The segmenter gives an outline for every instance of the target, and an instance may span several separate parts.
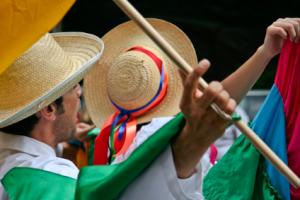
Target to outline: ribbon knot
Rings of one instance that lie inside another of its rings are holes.
[[[125,153],[133,141],[136,135],[137,127],[137,122],[136,117],[140,116],[144,114],[148,111],[160,104],[160,103],[164,98],[166,96],[168,83],[168,77],[166,72],[164,68],[163,61],[151,51],[146,49],[142,47],[137,46],[129,49],[128,51],[138,51],[143,53],[151,58],[155,63],[160,73],[160,84],[158,89],[156,93],[152,99],[144,105],[138,108],[131,110],[127,110],[119,106],[111,100],[112,103],[116,109],[116,112],[107,119],[95,140],[94,151],[94,165],[104,165],[112,162],[114,158]]]

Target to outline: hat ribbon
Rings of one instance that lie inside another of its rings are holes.
[[[94,165],[102,165],[107,164],[113,161],[116,157],[126,153],[129,147],[133,141],[135,137],[137,128],[137,122],[136,117],[140,116],[144,114],[148,111],[160,104],[161,101],[163,100],[167,93],[168,79],[167,73],[165,71],[163,61],[152,52],[140,46],[136,46],[129,49],[128,51],[138,51],[143,53],[150,57],[155,63],[159,70],[160,74],[160,82],[158,90],[153,98],[148,102],[144,105],[138,108],[130,110],[127,110],[119,106],[111,100],[112,103],[116,109],[116,112],[107,119],[95,140],[94,151]]]

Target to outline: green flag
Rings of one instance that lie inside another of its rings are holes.
[[[205,177],[203,185],[203,194],[206,200],[271,200],[280,199],[278,193],[271,185],[268,179],[264,166],[263,160],[260,154],[243,134],[237,140],[224,157],[211,169],[206,177]]]
[[[11,200],[18,199],[40,199],[54,200],[61,199],[67,200],[80,199],[87,200],[96,198],[108,200],[113,199],[117,199],[130,183],[137,177],[163,152],[170,142],[173,137],[181,131],[184,126],[185,122],[184,118],[182,114],[178,114],[175,118],[165,125],[154,134],[134,151],[128,159],[121,163],[113,165],[101,166],[89,166],[81,169],[77,182],[74,180],[67,177],[44,171],[38,169],[26,168],[15,168],[8,173],[6,175],[2,180],[2,183]]]
[[[32,168],[20,167],[16,167],[9,171],[1,181],[5,190],[8,195],[10,200],[58,200],[56,199],[70,200],[74,199],[75,192],[76,186],[76,180],[65,176],[60,175],[50,172],[38,169]]]

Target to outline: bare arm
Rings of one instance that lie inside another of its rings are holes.
[[[279,19],[272,24],[267,28],[265,37],[264,42],[250,58],[238,69],[224,80],[223,79],[222,84],[229,93],[231,97],[235,99],[238,104],[240,101],[251,88],[260,76],[270,61],[273,57],[280,53],[282,46],[284,40],[289,38],[292,41],[298,41],[300,37],[300,18],[286,18],[284,19]]]
[[[264,43],[248,61],[244,64],[235,72],[223,81],[222,84],[218,82],[212,82],[202,93],[198,88],[198,78],[204,74],[211,64],[206,60],[202,60],[192,73],[187,76],[184,82],[184,90],[180,108],[186,119],[186,124],[180,135],[174,139],[172,145],[173,155],[178,177],[182,178],[186,178],[192,175],[197,164],[210,145],[223,134],[228,123],[220,117],[211,109],[210,104],[215,103],[228,114],[232,114],[236,106],[236,102],[230,96],[239,101],[253,85],[272,58],[280,52],[284,39],[289,38],[294,41],[298,41],[300,34],[300,19],[292,18],[287,18],[278,20],[268,27]]]

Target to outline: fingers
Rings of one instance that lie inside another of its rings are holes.
[[[296,36],[295,36],[293,41],[298,42],[300,38],[300,18],[287,18],[287,20],[288,20],[293,24],[296,34]]]
[[[230,115],[233,113],[236,107],[236,101],[234,99],[230,98],[230,97],[227,91],[224,90],[216,97],[215,102],[220,108],[222,110],[226,113]]]
[[[184,84],[184,89],[182,98],[181,103],[181,107],[185,105],[189,105],[193,100],[195,94],[197,90],[198,83],[198,79],[207,71],[210,65],[210,63],[208,60],[204,59],[203,59],[193,71],[192,73],[187,76],[185,81]]]
[[[224,119],[217,114],[211,107],[208,107],[206,111],[207,112],[204,112],[202,119],[204,123],[209,124],[216,130],[218,130],[219,133],[223,133],[224,129],[225,130],[229,123],[229,121]],[[226,91],[222,91],[219,95],[217,95],[215,99],[215,103],[226,113],[230,115],[233,113],[236,107],[236,103],[235,100],[231,99]]]
[[[227,104],[225,105],[227,106],[222,109],[228,114],[232,115],[234,112],[237,106],[237,104],[235,100],[231,98],[230,98]]]
[[[269,33],[271,35],[278,35],[282,38],[285,39],[287,39],[288,35],[288,34],[283,28],[274,26],[275,25],[272,25],[267,28],[267,33]]]
[[[297,36],[296,30],[295,29],[294,24],[286,20],[279,20],[275,22],[274,21],[274,26],[277,28],[281,28],[284,32],[285,30],[285,35],[288,35],[289,36],[291,40]]]
[[[277,34],[283,38],[286,39],[288,36],[291,41],[298,41],[300,37],[300,18],[283,18],[285,19],[280,18],[271,25],[268,29],[269,30],[271,34]]]
[[[201,116],[206,114],[205,112],[210,105],[215,102],[222,110],[228,114],[232,114],[234,112],[236,104],[234,100],[230,98],[229,94],[223,88],[220,82],[214,81],[210,83],[206,89],[202,93],[198,88],[198,81],[199,77],[203,75],[207,70],[209,68],[210,64],[208,60],[204,59],[199,64],[197,68],[195,68],[193,72],[187,76],[185,81],[184,86],[183,96],[181,102],[180,107],[183,113],[187,114],[196,113],[197,116]]]
[[[94,126],[96,125],[91,125],[81,122],[82,123],[78,123],[76,126],[76,133],[75,137],[79,140],[84,141],[86,138],[86,134],[91,130],[96,127]]]
[[[221,136],[221,135],[224,131],[229,123],[227,120],[225,120],[216,113],[212,108],[208,108],[205,115],[204,116],[203,115],[202,122],[209,126],[214,128],[219,134],[217,135]]]
[[[203,92],[203,94],[200,98],[196,99],[198,106],[205,110],[206,109],[212,104],[219,94],[223,89],[223,87],[219,82],[213,81],[208,86]]]
[[[208,87],[204,90],[203,94],[199,99],[198,97],[197,102],[198,106],[205,110],[206,109],[213,103],[216,103],[219,107],[219,108],[225,112],[230,115],[234,112],[236,105],[236,101],[231,98],[227,91],[223,89],[223,87],[220,82],[211,82]]]

